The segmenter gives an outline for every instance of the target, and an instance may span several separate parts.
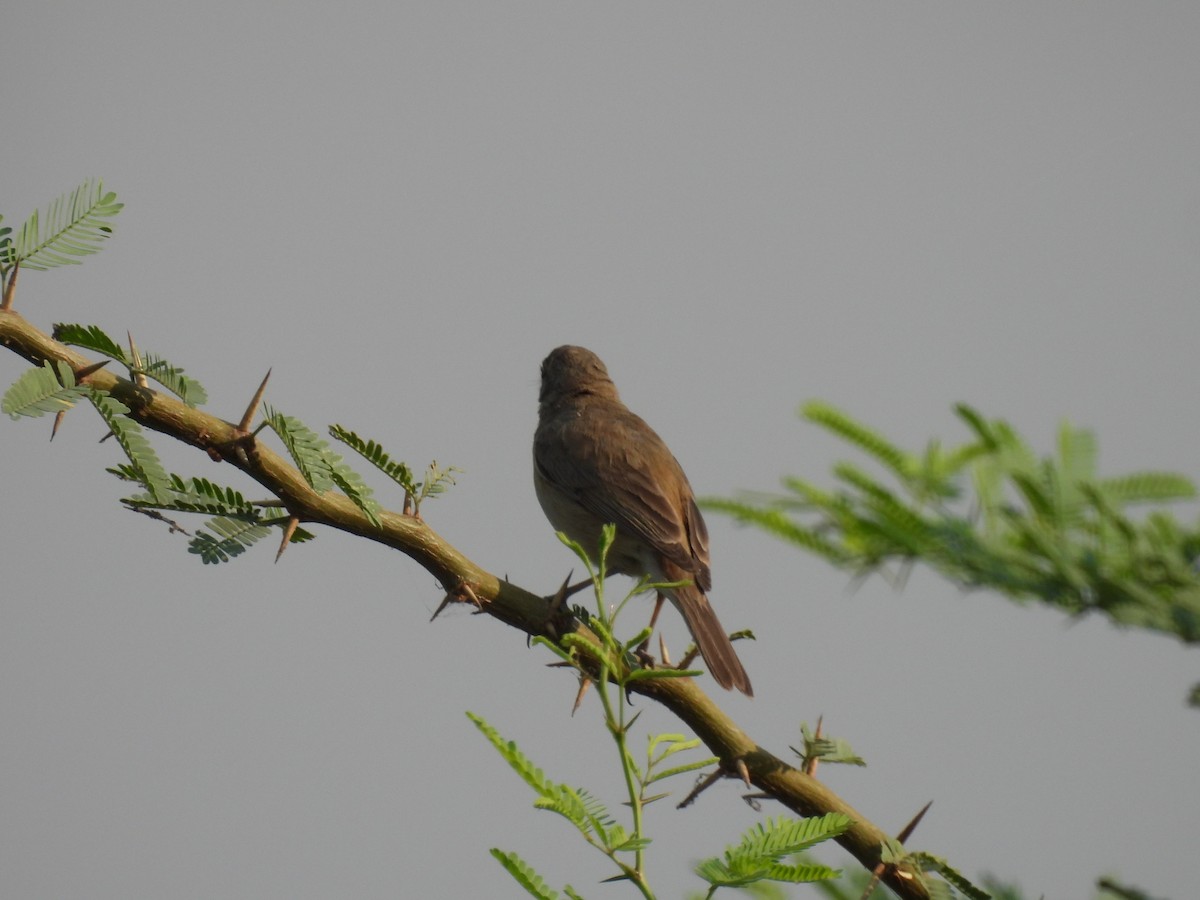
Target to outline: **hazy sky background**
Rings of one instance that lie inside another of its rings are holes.
[[[667,439],[701,495],[773,488],[784,473],[822,481],[843,448],[793,415],[805,398],[834,402],[910,446],[967,437],[950,412],[956,400],[1010,420],[1046,452],[1063,416],[1099,432],[1104,474],[1152,467],[1197,475],[1196,336],[1200,329],[1200,4],[708,4],[15,2],[7,4],[0,40],[6,170],[0,204],[8,225],[95,174],[127,203],[110,246],[76,270],[24,274],[15,306],[34,323],[89,322],[175,360],[208,387],[211,412],[235,420],[269,366],[271,404],[319,429],[334,421],[382,441],[397,458],[463,467],[458,488],[424,509],[431,525],[480,564],[548,594],[574,563],[541,516],[529,477],[539,361],[558,343],[583,343],[602,355],[626,401]],[[569,718],[575,683],[498,622],[457,609],[428,624],[442,593],[429,575],[401,555],[327,531],[274,566],[270,547],[225,566],[203,567],[178,535],[117,505],[124,488],[102,471],[121,457],[84,410],[48,445],[49,421],[1,422],[0,537],[5,555],[0,637],[0,894],[23,898],[524,897],[486,852],[498,844],[590,897],[629,896],[561,820],[530,809],[531,796],[462,714],[481,713],[559,780],[583,785],[617,807],[621,787],[595,704]],[[831,786],[879,825],[897,830],[929,799],[936,801],[913,841],[973,875],[989,869],[1051,899],[1087,897],[1096,876],[1113,872],[1161,897],[1193,896],[1200,716],[1182,704],[1200,658],[1175,642],[958,591],[919,570],[901,594],[875,579],[857,589],[823,563],[710,514],[716,604],[727,627],[754,629],[760,641],[741,651],[758,696],[718,698],[756,740],[781,755],[819,715],[870,761],[867,770],[821,770]],[[653,808],[651,874],[663,898],[698,887],[689,865],[760,820],[731,781],[687,811]],[[235,471],[157,441],[169,467],[246,487]],[[686,642],[678,616],[663,614],[669,643]],[[650,708],[642,724],[673,731],[678,723]],[[24,363],[2,354],[0,378],[11,383]]]

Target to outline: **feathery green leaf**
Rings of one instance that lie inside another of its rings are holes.
[[[329,444],[297,418],[285,415],[267,405],[264,410],[264,419],[281,439],[300,472],[315,492],[323,493],[331,489],[335,483],[333,468],[327,449]]]
[[[101,329],[94,325],[88,326],[70,323],[55,323],[52,332],[54,339],[62,343],[94,351],[127,365],[128,359],[124,350]]]
[[[166,502],[170,496],[171,480],[139,425],[127,416],[129,408],[111,396],[91,389],[88,396],[124,451],[129,461],[129,470],[159,503]]]
[[[443,470],[434,462],[429,465],[423,482],[415,481],[411,468],[402,461],[392,459],[378,442],[360,437],[357,433],[335,424],[328,429],[331,436],[344,443],[390,478],[404,490],[406,500],[412,503],[412,511],[418,515],[423,499],[443,492],[449,484],[454,484],[453,472],[462,471],[453,466]]]
[[[222,487],[202,478],[185,479],[173,474],[169,476],[169,494],[160,500],[148,494],[123,499],[128,506],[140,508],[153,508],[163,510],[200,513],[223,516],[258,516],[260,511],[233,487]]]
[[[331,465],[330,470],[334,483],[358,507],[377,528],[382,524],[379,517],[380,505],[374,498],[372,489],[364,482],[359,474],[342,461],[341,457],[335,454],[327,453]]]
[[[489,851],[493,857],[497,859],[509,874],[532,896],[541,900],[557,900],[558,893],[547,886],[541,876],[527,864],[515,853],[494,848]]]
[[[803,413],[883,463],[898,475],[902,490],[891,490],[851,462],[836,463],[837,488],[823,491],[800,479],[784,479],[787,493],[777,496],[748,494],[733,500],[706,500],[701,503],[820,555],[860,576],[922,561],[965,588],[993,588],[1018,601],[1035,598],[1074,614],[1101,611],[1115,623],[1162,631],[1188,642],[1200,642],[1200,527],[1186,527],[1160,508],[1137,520],[1128,512],[1134,503],[1188,501],[1197,495],[1192,481],[1181,474],[1150,472],[1105,479],[1097,476],[1097,443],[1091,432],[1062,424],[1055,453],[1039,458],[1010,424],[988,418],[962,404],[955,411],[972,433],[967,444],[946,449],[931,441],[921,456],[907,453],[869,429],[824,404],[808,404]]]
[[[849,817],[839,813],[831,813],[823,816],[802,819],[770,818],[747,830],[738,846],[727,847],[723,858],[709,858],[696,866],[695,872],[710,884],[721,886],[741,886],[763,880],[798,882],[830,879],[839,876],[841,871],[822,866],[784,866],[779,862],[782,858],[802,851],[845,832],[853,823]]]
[[[481,717],[468,711],[466,714],[485,737],[525,782],[539,794],[546,796],[554,785],[519,749],[514,741],[505,740],[494,727]]]
[[[88,396],[90,388],[76,384],[73,370],[67,362],[45,360],[41,367],[27,369],[8,389],[0,402],[0,410],[6,413],[14,420],[22,416],[39,417],[48,413],[56,413],[72,408],[80,398]]]
[[[198,530],[189,545],[189,552],[199,555],[205,564],[213,564],[225,562],[243,553],[257,542],[270,534],[270,529],[256,522],[223,517],[215,517],[204,524],[216,535]]]
[[[372,440],[364,439],[354,432],[335,424],[329,427],[329,432],[334,438],[344,443],[389,477],[409,494],[415,493],[418,488],[410,468],[405,462],[392,460],[381,445]]]
[[[23,269],[44,270],[55,267],[82,263],[81,257],[99,252],[104,242],[114,232],[111,220],[123,207],[112,192],[104,193],[102,182],[88,180],[69,194],[65,194],[53,201],[43,217],[35,209],[12,240],[1,247],[0,266],[7,268],[18,263]]]
[[[199,382],[183,374],[183,369],[172,365],[161,357],[148,353],[143,353],[141,373],[160,384],[178,397],[189,407],[196,407],[206,403],[208,399],[206,391]]]
[[[802,416],[814,423],[822,426],[857,446],[864,452],[878,460],[899,477],[907,477],[912,469],[911,456],[878,433],[832,406],[818,401],[809,401],[800,408]]]

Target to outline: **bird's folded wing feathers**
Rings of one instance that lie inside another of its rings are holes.
[[[629,413],[625,416],[606,417],[604,429],[590,432],[597,437],[586,440],[583,428],[571,431],[571,452],[561,452],[553,444],[562,442],[565,436],[559,428],[541,432],[536,457],[542,476],[602,521],[615,523],[619,533],[627,533],[646,543],[697,579],[702,590],[709,589],[707,533],[680,466],[663,443],[646,425]],[[677,508],[682,499],[669,495],[668,489],[682,485],[686,493],[686,521],[681,521]],[[673,476],[665,487],[653,474],[667,467]]]

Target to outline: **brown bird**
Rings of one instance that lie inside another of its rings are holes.
[[[723,687],[753,696],[750,680],[705,594],[711,587],[707,531],[684,471],[661,438],[622,403],[602,361],[588,349],[567,345],[554,349],[542,363],[538,426],[534,438],[534,481],[538,499],[551,525],[588,549],[597,548],[603,524],[616,524],[616,537],[607,560],[609,571],[666,582],[690,580],[692,584],[664,591],[681,613],[714,679]],[[664,598],[659,594],[652,625]]]

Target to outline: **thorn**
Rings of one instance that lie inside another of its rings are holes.
[[[20,265],[19,261],[14,264],[8,281],[4,288],[2,303],[0,301],[0,310],[8,311],[11,310]]]
[[[475,605],[477,613],[483,613],[483,601],[477,596],[470,583],[464,581],[459,586],[458,593],[466,595],[467,599]]]
[[[591,683],[591,679],[580,673],[579,680],[579,686],[571,712],[572,718],[580,707],[584,697]]]
[[[572,569],[566,577],[560,587],[550,599],[550,612],[551,616],[557,614],[563,607],[568,596],[569,584],[573,571]]]
[[[262,381],[246,410],[238,426],[239,431],[244,432],[248,432],[262,398],[272,370],[269,369]]]
[[[897,836],[897,840],[902,844],[906,842],[931,806],[933,801],[931,800],[922,808]]]
[[[109,439],[109,438],[114,437],[114,432],[108,431],[97,443],[103,443]]]
[[[819,764],[819,758],[816,756],[807,757],[802,771],[807,775],[814,776]],[[814,740],[819,740],[822,736],[823,718],[823,714],[819,716],[814,736]]]
[[[66,410],[60,410],[55,417],[50,438],[52,442],[61,424],[65,417]]]
[[[671,663],[668,650],[662,632],[659,633],[660,652],[660,656],[664,667],[670,667]]]
[[[93,374],[109,364],[110,360],[106,359],[80,368],[74,372],[75,379],[77,384],[83,382]]]
[[[748,768],[743,758],[740,757],[735,760],[735,765],[738,775],[741,777],[747,788],[753,787],[752,785]]]
[[[448,592],[445,596],[442,601],[429,620],[432,623],[451,602],[455,599],[452,593]]]
[[[567,599],[582,589],[593,586],[593,581],[589,578],[568,587],[564,584],[562,589],[563,593],[563,600]],[[570,575],[568,575],[568,582]]]
[[[447,592],[442,602],[431,617],[430,622],[434,621],[451,602],[472,602],[476,608],[476,613],[482,613],[484,604],[474,591],[470,583],[463,581],[454,590]]]
[[[296,530],[299,524],[299,518],[296,516],[291,516],[283,530],[283,536],[275,558],[275,563],[278,563]]]
[[[131,353],[132,369],[131,373],[133,380],[138,387],[148,388],[148,380],[142,370],[142,359],[130,331],[127,331],[127,335]]]

